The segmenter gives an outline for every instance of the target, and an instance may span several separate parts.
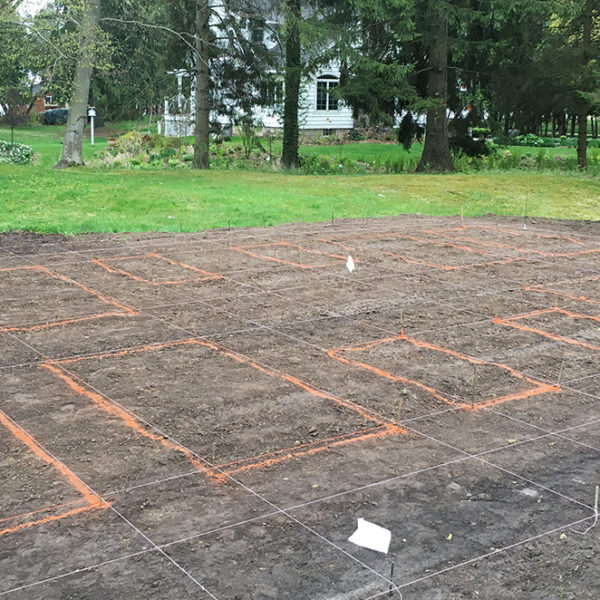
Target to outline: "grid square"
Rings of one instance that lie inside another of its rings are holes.
[[[176,285],[193,282],[222,279],[222,275],[210,272],[188,264],[176,261],[155,252],[146,254],[131,256],[96,259],[91,260],[109,272],[120,274],[139,282],[154,286],[169,285]],[[108,263],[125,263],[125,268],[116,268]],[[179,272],[183,276],[172,278],[172,272]],[[159,276],[154,275],[159,270]]]
[[[398,336],[384,338],[358,345],[331,349],[326,352],[333,359],[351,366],[361,368],[393,382],[414,386],[424,391],[432,397],[456,408],[476,410],[549,392],[559,391],[558,386],[551,386],[524,375],[508,366],[479,359],[402,334]],[[444,361],[435,376],[429,370],[429,365],[436,364],[426,357],[435,354],[438,361]],[[364,353],[371,357],[369,363],[350,357],[357,353]],[[506,392],[500,395],[490,391],[490,386],[495,390],[499,388]],[[398,369],[399,362],[404,370],[402,375],[391,372]],[[441,382],[433,384],[436,377]]]
[[[285,265],[297,267],[303,269],[308,269],[325,267],[337,264],[344,263],[347,259],[347,255],[333,254],[320,250],[314,249],[284,241],[277,242],[258,244],[247,246],[232,246],[230,249],[234,251],[243,253],[259,259],[270,261]],[[300,262],[300,260],[316,260],[317,256],[321,262]],[[270,250],[261,253],[255,250],[267,248]]]
[[[43,266],[33,265],[0,269],[0,278],[6,278],[6,285],[2,286],[3,296],[1,304],[3,312],[0,316],[0,329],[9,332],[40,330],[72,323],[97,319],[113,316],[129,316],[139,314],[136,310],[102,294],[68,277],[58,274]],[[14,290],[18,290],[18,302],[10,296]],[[28,299],[25,303],[26,311],[23,310],[23,298]],[[64,306],[68,306],[70,313],[64,313]],[[98,307],[99,303],[105,310],[100,313]],[[114,310],[105,309],[108,304]]]
[[[525,286],[523,289],[526,291],[550,294],[560,297],[587,303],[600,305],[600,275],[591,277],[571,280],[567,280],[554,283]]]
[[[494,317],[494,323],[538,335],[556,341],[561,342],[591,350],[600,350],[600,317],[578,313],[558,307],[554,307],[503,318]],[[580,339],[557,334],[547,330],[548,326],[552,327],[552,321],[562,330],[566,329],[572,331],[571,335],[577,335]],[[533,322],[534,326],[522,323]],[[544,328],[540,328],[542,323]]]
[[[432,229],[425,232],[437,236],[442,236],[463,243],[467,243],[486,248],[499,250],[510,253],[535,255],[543,257],[572,257],[590,254],[600,253],[600,247],[596,244],[590,244],[573,236],[525,230],[518,231],[490,225],[466,225],[450,228]],[[504,240],[508,239],[508,243]]]
[[[332,238],[329,241],[355,252],[360,256],[360,251],[376,251],[390,257],[412,265],[420,266],[443,271],[451,271],[462,270],[499,264],[506,264],[512,262],[516,259],[489,250],[449,240],[440,240],[438,236],[430,238],[409,234],[390,232],[365,234],[349,235]],[[444,250],[444,262],[438,262],[432,259],[431,255],[440,250]]]

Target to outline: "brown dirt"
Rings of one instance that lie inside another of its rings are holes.
[[[597,599],[600,525],[582,534],[594,521],[594,492],[600,481],[600,335],[600,224],[538,220],[534,223],[498,218],[471,219],[404,217],[190,234],[89,235],[70,238],[19,233],[0,234],[0,595],[1,599],[210,598],[458,600],[476,598]],[[348,541],[360,516],[392,530],[388,556],[355,546]],[[348,253],[357,261],[351,274],[345,265]]]

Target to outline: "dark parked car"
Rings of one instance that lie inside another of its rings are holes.
[[[66,123],[68,115],[68,109],[64,108],[59,108],[55,109],[50,109],[45,111],[43,120],[44,124],[51,125],[58,124],[62,124]]]

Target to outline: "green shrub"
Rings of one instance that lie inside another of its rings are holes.
[[[483,138],[481,137],[486,138],[491,136],[491,129],[487,127],[473,127],[472,130],[472,137]]]
[[[31,146],[16,143],[12,144],[8,142],[0,140],[0,163],[11,163],[23,165],[29,164],[32,162],[34,154],[33,149]]]
[[[348,140],[353,141],[360,141],[364,140],[364,136],[361,132],[356,129],[351,129],[350,131],[349,129],[347,136]]]
[[[144,150],[149,147],[150,137],[137,131],[131,131],[118,137],[115,143],[115,148],[118,153],[136,156],[140,154]]]

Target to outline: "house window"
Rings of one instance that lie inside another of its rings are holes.
[[[265,31],[263,22],[257,19],[248,19],[248,29],[250,33],[250,41],[253,43],[258,43],[263,44],[264,40]]]
[[[283,89],[283,82],[273,79],[272,79],[261,82],[259,86],[260,100],[260,104],[263,106],[272,107],[282,103],[284,98]]]
[[[329,92],[339,85],[339,81],[337,77],[329,75],[323,75],[317,79],[317,89],[316,106],[317,110],[328,110],[333,111],[338,109],[338,100]]]
[[[53,103],[53,97],[51,94],[47,94],[45,97],[45,104],[49,105]]]

